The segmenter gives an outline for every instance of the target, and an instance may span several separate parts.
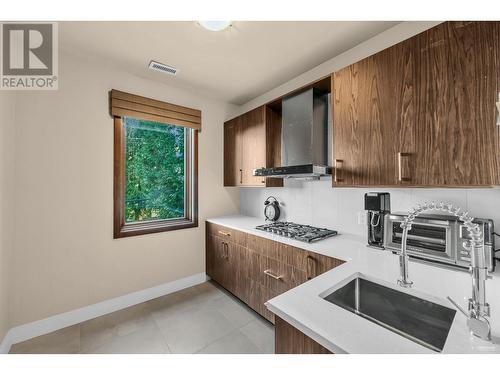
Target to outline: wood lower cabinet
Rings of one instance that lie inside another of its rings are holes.
[[[342,264],[344,262],[337,259],[325,256],[316,253],[310,252],[305,253],[305,272],[306,280],[309,280],[321,274]]]
[[[243,300],[248,306],[272,323],[274,324],[274,314],[269,311],[265,305],[265,302],[276,296],[272,291],[264,286],[258,282],[248,278],[245,280],[248,290],[247,301]]]
[[[244,297],[247,293],[245,278],[246,276],[245,272],[247,261],[247,254],[244,246],[246,238],[243,233],[215,226],[207,226],[206,243],[206,272],[209,276],[235,295]]]
[[[279,317],[275,317],[275,354],[333,354],[333,353],[294,327]]]
[[[220,280],[220,281],[226,283],[223,279],[224,274],[223,273],[222,268],[224,264],[223,260],[224,260],[223,252],[221,248],[221,241],[217,236],[211,235],[207,233],[206,238],[206,271],[207,275],[214,279]]]
[[[232,293],[265,318],[274,323],[274,316],[265,306],[266,301],[295,287],[308,280],[341,264],[343,261],[263,238],[207,222],[206,227],[206,272],[213,280]]]

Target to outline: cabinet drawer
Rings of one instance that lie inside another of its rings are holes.
[[[207,222],[206,226],[208,234],[214,235],[225,238],[226,241],[234,243],[242,246],[246,246],[247,240],[247,234],[243,232],[212,223]]]
[[[305,250],[289,245],[282,244],[281,248],[277,255],[277,260],[281,262],[302,270],[306,270],[307,262],[306,264],[306,259],[308,252]]]
[[[247,248],[259,254],[264,256],[268,256],[273,253],[277,253],[277,248],[279,247],[280,243],[264,238],[258,236],[247,234]]]
[[[281,243],[257,236],[248,234],[247,237],[247,248],[253,252],[267,258],[274,260],[279,263],[293,267],[295,269],[304,271],[306,274],[306,280],[310,279],[335,267],[343,263],[343,262],[337,259],[305,250],[289,245]]]
[[[295,247],[261,237],[249,234],[247,237],[247,245],[248,249],[252,250],[262,255],[275,260],[292,266],[296,268],[305,270],[306,264],[306,251]]]
[[[289,265],[270,258],[262,258],[262,264],[264,279],[264,286],[274,292],[276,292],[276,295],[283,293],[301,284],[306,281],[306,275],[305,271],[296,268]]]
[[[306,251],[306,255],[305,262],[306,266],[305,268],[306,280],[309,280],[344,263],[344,262],[335,258],[330,257],[315,253]]]
[[[280,294],[299,285],[307,280],[306,274],[305,270],[298,269],[290,265],[265,256],[251,250],[247,250],[247,265],[246,276],[253,281],[278,294]]]

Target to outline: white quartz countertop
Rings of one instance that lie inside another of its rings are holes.
[[[436,353],[431,350],[325,300],[322,297],[358,273],[369,279],[448,307],[455,309],[445,297],[450,296],[465,307],[471,292],[471,276],[465,271],[448,269],[410,261],[409,275],[414,284],[411,290],[399,287],[396,283],[399,273],[398,257],[390,252],[367,247],[365,238],[356,235],[342,234],[310,244],[257,230],[254,227],[265,223],[262,219],[240,215],[235,215],[208,219],[207,221],[339,259],[345,263],[266,302],[268,309],[334,353]],[[486,284],[487,300],[491,307],[492,342],[486,342],[470,335],[466,325],[466,319],[459,311],[456,314],[442,353],[500,353],[500,276],[497,270]]]

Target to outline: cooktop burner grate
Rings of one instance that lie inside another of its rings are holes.
[[[310,243],[329,237],[338,235],[337,231],[324,228],[319,228],[307,225],[303,225],[290,222],[276,222],[257,226],[256,229],[280,235],[286,237],[293,238],[297,240]]]

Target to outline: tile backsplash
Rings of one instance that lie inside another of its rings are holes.
[[[372,191],[389,192],[391,197],[391,212],[407,211],[414,205],[428,201],[437,201],[450,202],[466,210],[475,217],[490,218],[494,220],[496,225],[500,230],[500,189],[427,189],[331,188],[331,178],[325,178],[319,181],[285,180],[285,188],[240,188],[240,212],[245,215],[264,218],[263,211],[264,207],[263,203],[268,196],[275,196],[280,202],[282,211],[280,220],[294,222],[335,229],[345,233],[352,233],[362,235],[366,235],[366,225],[359,221],[359,214],[364,215],[364,193]]]

